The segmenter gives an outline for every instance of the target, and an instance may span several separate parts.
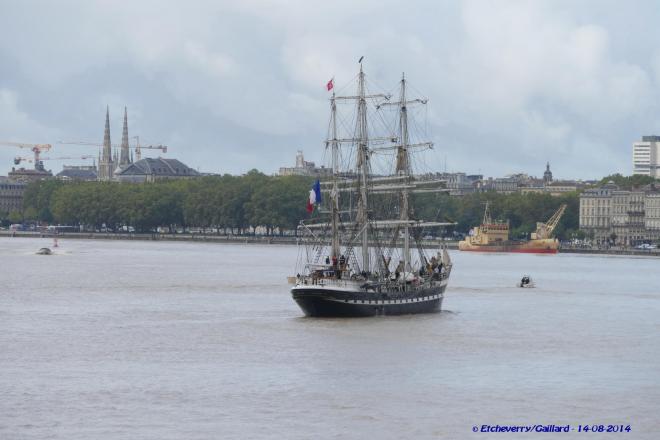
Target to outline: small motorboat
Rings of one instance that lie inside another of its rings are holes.
[[[517,287],[524,288],[532,288],[536,287],[534,282],[529,275],[524,275],[521,279],[519,283],[518,282]]]
[[[41,248],[35,253],[38,255],[51,255],[52,253],[51,249],[49,248],[43,247],[45,248]]]

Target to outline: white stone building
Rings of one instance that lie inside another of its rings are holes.
[[[630,190],[622,190],[611,181],[601,187],[585,190],[580,196],[580,206],[579,219],[580,229],[593,236],[595,244],[604,244],[612,241],[614,236],[614,244],[626,246],[633,246],[643,242],[654,241],[660,237],[660,190],[652,185],[646,187]]]
[[[581,230],[593,234],[593,240],[598,244],[606,242],[611,234],[610,226],[612,209],[612,193],[620,189],[612,182],[609,183],[599,188],[586,189],[580,196],[580,203],[579,226]]]
[[[644,201],[644,213],[645,211],[644,223],[647,234],[650,239],[655,241],[660,239],[660,191],[651,191],[646,194]]]

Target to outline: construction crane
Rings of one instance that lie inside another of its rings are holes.
[[[52,144],[34,144],[14,142],[4,141],[0,141],[0,145],[12,146],[20,148],[26,148],[31,150],[34,154],[34,159],[35,169],[42,167],[41,162],[40,156],[42,152],[48,151],[52,148]]]
[[[81,159],[86,160],[96,158],[92,155],[83,155],[81,156],[77,156],[55,157],[40,157],[40,161],[51,160],[70,160]],[[18,156],[14,158],[14,165],[18,165],[22,162],[27,162],[32,163],[33,159],[31,158]]]
[[[536,231],[531,234],[531,239],[548,239],[558,224],[565,211],[567,207],[567,204],[562,204],[556,212],[552,215],[548,221],[544,223],[540,222],[537,222],[537,227]]]
[[[141,160],[141,149],[160,149],[163,153],[167,153],[167,148],[169,147],[162,145],[155,145],[141,146],[139,136],[133,136],[132,139],[136,139],[136,145],[135,150],[136,160]]]
[[[139,136],[134,136],[130,138],[137,140],[135,148],[136,161],[141,159],[141,149],[161,150],[163,153],[167,153],[168,146],[163,145],[148,145],[146,146],[140,145]],[[80,141],[58,141],[59,144],[76,145],[93,146],[98,147],[102,147],[105,145],[97,143]],[[121,145],[115,144],[111,144],[112,148],[121,148]]]

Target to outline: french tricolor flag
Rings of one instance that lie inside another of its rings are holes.
[[[322,200],[320,185],[320,181],[317,179],[309,193],[309,198],[307,204],[307,211],[312,214],[314,207],[314,205],[321,204]]]

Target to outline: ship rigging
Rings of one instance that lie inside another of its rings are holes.
[[[330,153],[332,166],[332,178],[319,185],[319,199],[327,201],[317,213],[329,214],[329,218],[314,217],[313,222],[302,221],[299,228],[303,236],[301,260],[292,293],[294,299],[306,314],[312,316],[362,316],[439,311],[451,270],[452,264],[446,249],[439,249],[436,255],[428,258],[420,242],[422,228],[450,225],[442,222],[424,222],[415,218],[410,198],[416,194],[446,192],[446,182],[441,180],[420,180],[413,173],[410,153],[432,148],[432,142],[411,140],[409,114],[409,106],[426,105],[427,99],[407,99],[405,75],[400,81],[399,100],[391,101],[391,95],[383,93],[371,94],[367,92],[364,72],[360,63],[356,94],[352,96],[336,96],[334,90],[330,102],[329,135],[325,144]],[[340,126],[346,126],[339,116],[338,103],[353,102],[355,111],[353,135],[340,133]],[[396,109],[395,129],[378,131],[368,123],[372,112],[385,122],[383,111]],[[381,154],[384,161],[394,167],[385,174],[376,174],[373,169]],[[340,160],[340,156],[349,158],[345,168]],[[393,257],[399,257],[399,262],[394,268]],[[412,254],[413,244],[417,252]]]

